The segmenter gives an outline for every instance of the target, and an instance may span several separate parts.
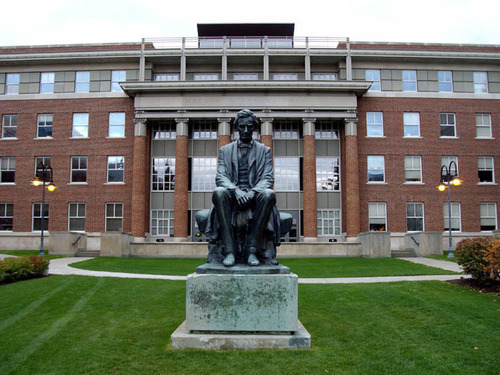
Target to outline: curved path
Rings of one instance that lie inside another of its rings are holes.
[[[93,271],[74,268],[69,266],[70,264],[90,259],[82,257],[76,258],[71,257],[65,258],[51,259],[49,267],[49,273],[56,275],[76,275],[100,277],[134,278],[141,279],[185,280],[188,276],[151,275],[149,274],[136,274],[117,272]],[[468,275],[456,275],[436,275],[414,276],[365,277],[345,278],[300,278],[298,283],[309,284],[333,284],[364,283],[396,282],[403,281],[427,281],[431,280],[444,281],[456,279],[461,277],[468,278]],[[440,268],[455,272],[462,272],[462,268],[453,262],[441,261],[425,258],[399,258],[404,260],[433,267]]]

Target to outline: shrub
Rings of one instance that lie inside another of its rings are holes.
[[[455,255],[457,259],[457,263],[463,267],[465,273],[470,275],[479,282],[484,284],[492,281],[491,272],[487,271],[487,268],[489,264],[485,257],[486,254],[492,242],[492,238],[482,237],[483,238],[468,239],[464,239],[457,244]]]
[[[0,261],[0,283],[6,283],[43,276],[44,271],[48,269],[49,260],[36,256],[30,256],[26,257],[10,257]]]
[[[485,272],[489,274],[491,279],[500,280],[500,238],[496,238],[491,241],[488,247],[485,252],[484,258],[487,264],[485,268]]]

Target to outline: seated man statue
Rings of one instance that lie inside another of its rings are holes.
[[[275,259],[276,253],[275,247],[280,245],[280,236],[287,233],[291,226],[292,220],[291,215],[279,213],[276,207],[275,193],[271,188],[274,182],[271,152],[270,148],[252,139],[253,131],[259,126],[259,121],[250,110],[245,109],[239,112],[234,121],[235,126],[239,133],[239,139],[220,148],[216,179],[216,187],[213,193],[212,202],[212,209],[198,212],[196,219],[201,232],[207,236],[209,241],[209,257],[207,263],[221,258],[224,266],[231,267],[239,259],[251,266],[257,266],[262,261],[268,264],[277,264]],[[241,235],[242,225],[245,232]]]

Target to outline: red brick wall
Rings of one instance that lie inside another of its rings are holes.
[[[54,173],[54,182],[58,187],[57,191],[46,194],[46,202],[50,203],[50,217],[49,230],[64,231],[68,229],[68,203],[73,202],[86,203],[86,231],[91,232],[105,231],[105,202],[123,202],[124,206],[123,230],[127,232],[131,231],[131,203],[134,127],[133,99],[128,98],[108,98],[102,99],[50,100],[24,101],[0,101],[0,114],[18,114],[17,140],[0,140],[0,156],[16,156],[16,186],[0,185],[0,202],[14,202],[14,231],[31,231],[32,203],[42,201],[42,189],[31,186],[35,165],[35,156],[51,156]],[[125,185],[107,185],[107,155],[125,157]],[[88,156],[87,185],[70,185],[70,156]],[[108,134],[109,112],[126,112],[125,139],[107,139]],[[89,139],[70,139],[72,132],[72,119],[75,112],[89,113]],[[53,127],[53,139],[35,140],[37,128],[37,115],[41,113],[52,113],[54,122]]]
[[[312,238],[317,237],[317,204],[316,171],[316,158],[315,135],[304,135],[303,140],[303,206],[304,232],[302,236]]]
[[[359,150],[361,231],[368,231],[368,202],[387,202],[388,232],[406,232],[406,202],[424,202],[425,231],[440,231],[444,230],[443,213],[443,205],[447,200],[447,192],[440,193],[436,188],[440,180],[441,156],[450,155],[458,155],[459,173],[464,185],[451,188],[451,201],[461,203],[462,232],[480,232],[479,209],[479,202],[496,202],[500,209],[500,185],[478,185],[477,168],[477,156],[494,156],[495,180],[498,184],[500,177],[500,134],[498,130],[500,119],[500,108],[496,100],[391,98],[360,98],[358,112],[359,121],[358,126]],[[386,185],[367,184],[367,155],[385,155]],[[404,156],[422,156],[422,177],[424,185],[404,185]],[[383,115],[385,139],[366,138],[366,111],[382,111]],[[403,138],[403,112],[419,112],[421,139]],[[439,113],[456,113],[456,126],[458,139],[440,139]],[[476,139],[475,113],[490,113],[494,139]]]
[[[132,234],[136,237],[144,237],[147,229],[147,218],[146,203],[149,199],[149,194],[147,194],[146,185],[149,175],[147,147],[147,140],[146,136],[134,136],[134,143],[133,166],[132,199]]]

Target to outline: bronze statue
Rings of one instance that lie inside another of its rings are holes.
[[[240,139],[222,147],[219,153],[216,184],[212,199],[213,205],[211,209],[198,212],[196,219],[201,232],[205,233],[209,240],[209,255],[207,262],[221,262],[228,268],[236,263],[245,263],[252,266],[256,266],[262,263],[276,265],[276,248],[280,243],[280,237],[288,232],[292,223],[292,216],[277,211],[275,194],[272,188],[274,182],[271,151],[269,147],[253,140],[252,135],[260,122],[250,110],[244,109],[237,114],[234,123],[240,135]]]

